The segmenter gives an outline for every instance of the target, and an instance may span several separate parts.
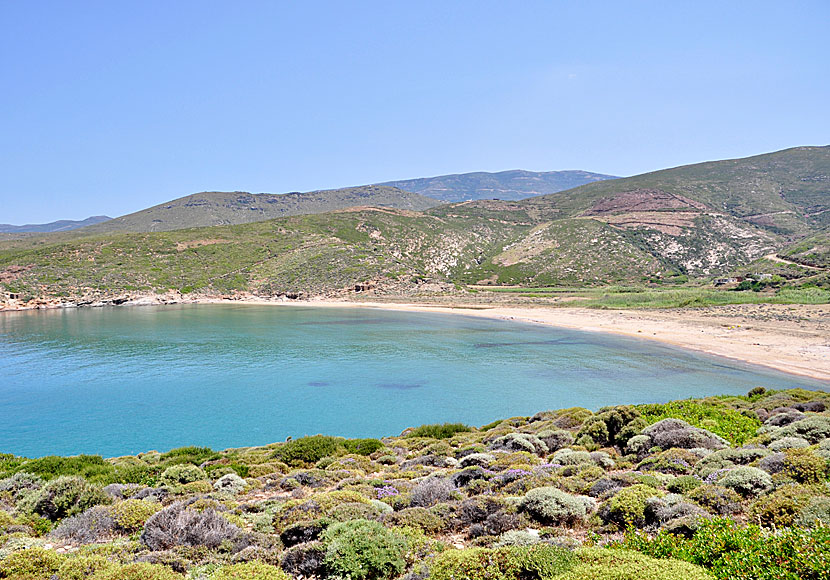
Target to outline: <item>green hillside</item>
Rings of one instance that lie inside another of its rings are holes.
[[[187,196],[86,228],[83,233],[168,231],[185,228],[248,223],[296,215],[321,213],[359,206],[386,207],[420,211],[434,206],[439,203],[429,198],[387,186],[366,186],[304,193],[270,194],[253,194],[242,192],[203,192]]]
[[[33,235],[0,242],[0,290],[29,298],[91,300],[122,295],[174,291],[214,294],[241,291],[266,296],[347,293],[368,285],[387,295],[417,292],[429,281],[432,288],[451,290],[459,285],[600,287],[610,285],[709,284],[715,276],[759,274],[775,275],[774,284],[829,286],[826,218],[830,192],[820,177],[830,172],[830,148],[796,148],[742,160],[707,163],[594,184],[559,193],[521,201],[479,200],[424,209],[426,198],[385,187],[325,191],[319,208],[334,201],[356,205],[405,202],[422,211],[387,208],[355,208],[262,221],[266,205],[274,205],[272,211],[292,211],[285,200],[316,200],[313,194],[268,197],[232,194],[212,194],[190,197],[89,228],[59,234]],[[222,216],[251,223],[175,230],[175,219],[191,220],[195,214],[210,222]],[[116,222],[120,227],[171,230],[139,233],[98,232]]]

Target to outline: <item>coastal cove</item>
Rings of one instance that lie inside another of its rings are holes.
[[[829,389],[827,382],[788,374],[638,338],[461,315],[357,308],[217,304],[124,308],[80,309],[5,313],[0,320],[0,451],[30,456],[87,453],[115,455],[187,445],[206,445],[217,448],[262,444],[320,432],[352,437],[392,435],[417,424],[453,421],[479,425],[501,417],[531,414],[544,409],[583,406],[594,410],[610,404],[652,402],[720,394],[743,394],[753,387]]]

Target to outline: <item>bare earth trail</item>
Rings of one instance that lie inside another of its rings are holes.
[[[796,266],[810,270],[821,272],[827,269],[825,268],[807,265],[784,259],[778,256],[774,253],[764,256],[765,259],[775,262]]]

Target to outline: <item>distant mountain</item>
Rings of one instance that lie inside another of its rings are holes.
[[[356,207],[369,206],[422,211],[439,204],[436,200],[392,187],[382,186],[363,186],[349,188],[301,193],[273,194],[264,193],[254,194],[243,192],[205,192],[189,195],[102,223],[86,228],[87,233],[168,231],[196,227],[241,224],[297,215],[322,213]]]
[[[81,220],[61,220],[43,224],[29,224],[17,226],[8,224],[0,224],[0,233],[26,233],[30,232],[39,233],[47,233],[67,231],[108,221],[113,218],[103,216],[94,216]]]
[[[455,202],[484,199],[517,200],[553,193],[577,187],[591,182],[615,179],[613,176],[576,170],[543,172],[536,172],[520,170],[511,170],[496,173],[482,172],[449,175],[387,182],[380,184],[399,188],[446,202]]]

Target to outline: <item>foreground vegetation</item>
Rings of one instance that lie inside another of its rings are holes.
[[[743,397],[723,397],[591,410],[572,408],[501,420],[478,428],[460,424],[424,425],[384,439],[348,439],[318,435],[266,446],[216,451],[198,446],[110,459],[94,456],[26,458],[0,454],[0,579],[279,579],[296,578],[484,580],[564,579],[830,579],[830,394],[800,390],[773,392],[758,388]]]

